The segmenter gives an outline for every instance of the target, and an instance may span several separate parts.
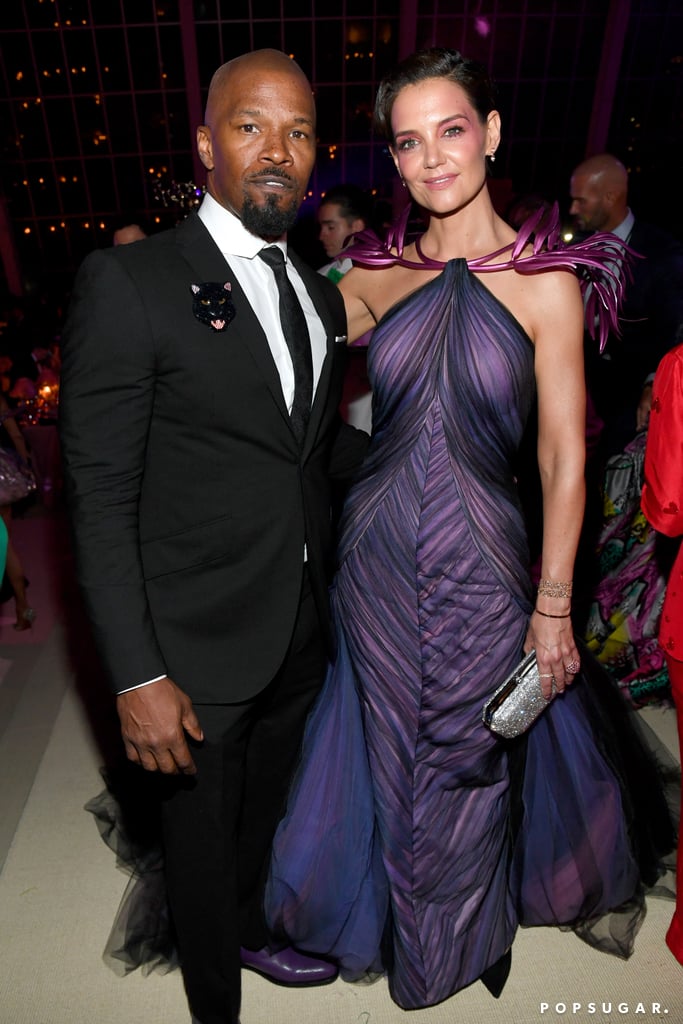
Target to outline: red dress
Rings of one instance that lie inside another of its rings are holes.
[[[670,537],[683,536],[683,345],[679,345],[662,359],[655,376],[645,459],[645,481],[642,494],[642,509],[647,519],[656,530]],[[661,618],[659,641],[666,655],[673,694],[677,709],[679,741],[683,760],[683,547],[682,543],[669,576]],[[678,960],[683,964],[683,843],[679,838],[677,869],[677,893],[676,908],[667,936],[667,943]]]

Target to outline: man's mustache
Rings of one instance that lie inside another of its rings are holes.
[[[251,175],[249,180],[258,180],[264,178],[269,180],[276,179],[280,179],[295,187],[297,182],[283,170],[279,169],[272,170],[264,169]]]

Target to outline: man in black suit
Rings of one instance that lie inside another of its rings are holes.
[[[113,683],[127,756],[147,770],[173,776],[162,810],[168,891],[190,1008],[200,1024],[233,1024],[239,1017],[241,963],[279,981],[306,983],[328,980],[336,974],[332,966],[288,950],[271,955],[260,902],[270,846],[299,750],[306,715],[321,685],[331,644],[326,591],[331,571],[330,480],[350,477],[362,458],[367,437],[342,423],[338,414],[345,350],[345,315],[338,290],[287,250],[286,233],[296,218],[315,159],[315,112],[310,86],[300,68],[280,51],[263,50],[241,56],[218,69],[211,83],[204,124],[197,131],[198,151],[207,172],[207,194],[200,209],[173,230],[88,256],[78,275],[63,346],[61,431],[79,576],[102,659]],[[302,413],[301,354],[291,354],[275,271],[258,254],[276,248],[306,319],[298,331],[312,379]]]
[[[628,205],[628,174],[622,163],[611,154],[597,154],[577,165],[570,178],[571,211],[581,235],[607,231],[614,236],[616,265],[620,262],[626,245],[640,255],[630,261],[619,311],[619,333],[610,333],[602,354],[597,343],[587,331],[585,343],[586,381],[590,400],[598,421],[588,425],[594,429],[593,446],[588,452],[586,509],[575,574],[574,624],[579,631],[592,630],[587,625],[595,605],[595,593],[600,583],[601,561],[594,556],[604,529],[604,487],[609,483],[605,475],[608,461],[621,453],[647,425],[652,397],[652,380],[661,357],[677,343],[677,334],[683,315],[683,245],[668,233],[635,217]]]
[[[619,336],[610,336],[602,355],[595,342],[587,341],[587,384],[598,414],[605,424],[600,447],[604,458],[620,452],[647,423],[652,393],[652,380],[661,357],[677,343],[678,330],[683,320],[683,244],[667,232],[634,216],[628,205],[628,174],[622,163],[610,154],[598,154],[587,159],[573,171],[570,182],[571,212],[581,232],[611,232],[617,243],[623,242],[641,256],[631,262],[619,315]]]

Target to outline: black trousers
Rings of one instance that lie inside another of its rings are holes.
[[[237,705],[195,705],[205,738],[203,744],[192,744],[198,774],[193,778],[174,779],[161,808],[169,901],[179,947],[184,982],[191,1011],[202,1024],[233,1024],[238,1020],[240,1003],[240,946],[259,950],[269,941],[261,906],[273,835],[285,807],[288,788],[297,763],[306,717],[322,684],[326,668],[326,654],[306,572],[292,644],[276,677],[255,699]]]

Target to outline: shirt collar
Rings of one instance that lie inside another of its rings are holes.
[[[215,200],[210,194],[206,193],[198,211],[198,215],[223,254],[227,256],[236,256],[252,259],[266,246],[272,244],[248,231],[238,217]],[[281,248],[287,260],[287,241],[284,237],[275,243]]]
[[[623,241],[626,242],[630,235],[633,228],[635,218],[631,210],[629,208],[627,215],[624,219],[611,233],[615,235]]]

